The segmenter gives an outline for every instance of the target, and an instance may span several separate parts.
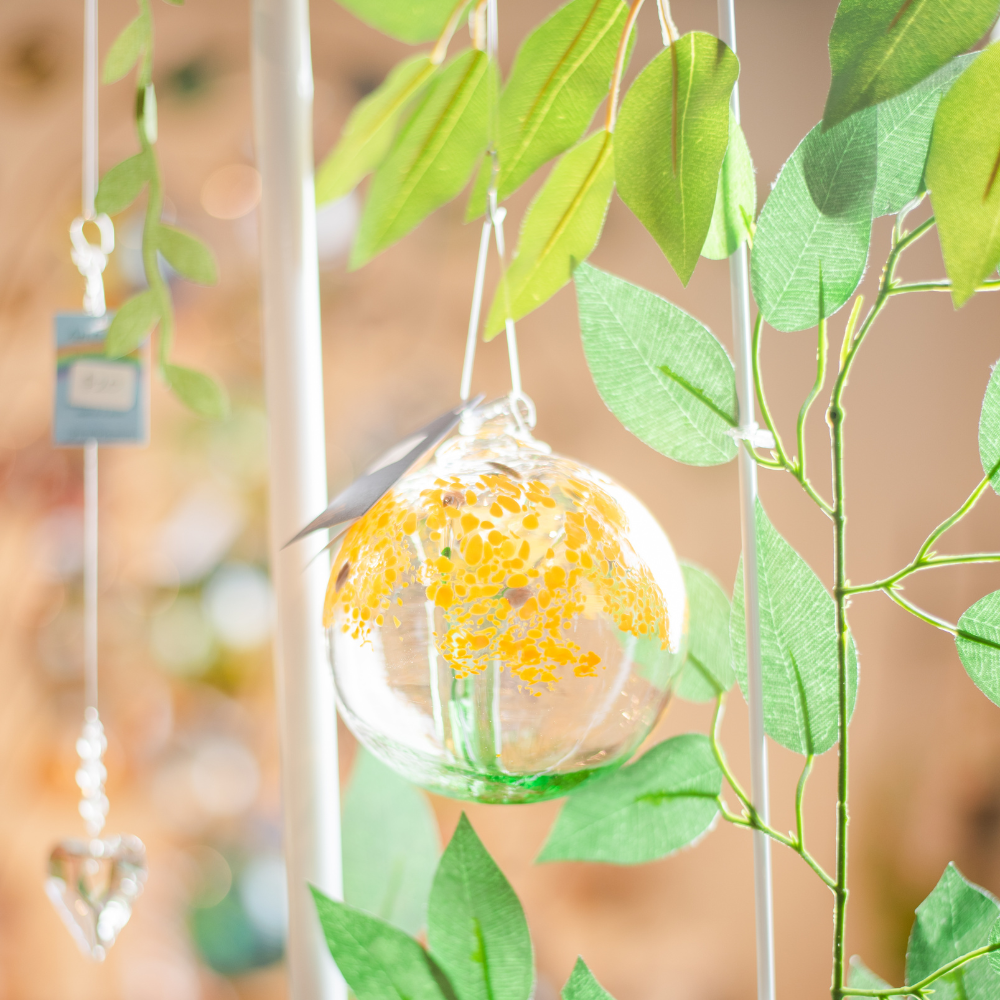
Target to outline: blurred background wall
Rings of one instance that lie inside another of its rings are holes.
[[[69,258],[68,222],[79,212],[82,4],[73,0],[0,5],[0,1000],[225,1000],[284,997],[279,807],[264,509],[267,479],[258,315],[257,179],[251,123],[247,3],[193,0],[184,8],[155,4],[160,144],[170,215],[214,246],[223,278],[216,289],[177,284],[177,361],[211,369],[225,381],[235,402],[231,420],[213,426],[190,416],[154,381],[151,446],[104,450],[101,459],[102,714],[109,734],[110,831],[133,832],[147,843],[151,876],[130,924],[102,967],[82,960],[41,890],[45,861],[54,840],[81,832],[74,775],[81,710],[81,454],[50,445],[54,311],[79,309],[84,286]],[[1000,732],[996,712],[967,679],[948,636],[925,628],[881,596],[864,596],[851,609],[863,672],[852,747],[850,948],[887,978],[899,979],[913,909],[953,859],[967,876],[1000,894]],[[559,805],[464,808],[524,901],[536,946],[539,1000],[553,1000],[579,952],[618,1000],[749,1000],[754,994],[751,847],[746,833],[724,827],[681,856],[638,868],[532,863]],[[855,583],[906,564],[931,527],[956,508],[980,478],[976,434],[981,396],[1000,349],[995,304],[984,297],[956,316],[946,295],[893,302],[857,366],[848,397],[849,561]],[[460,199],[358,273],[344,263],[360,208],[354,196],[324,209],[319,218],[330,490],[347,484],[379,451],[456,400],[479,227],[462,225]],[[583,359],[571,289],[519,324],[525,388],[538,405],[538,436],[625,483],[660,517],[680,554],[709,568],[730,590],[740,550],[735,465],[696,470],[661,459],[620,427],[598,399]],[[738,11],[743,119],[763,200],[784,159],[821,114],[829,73],[825,44],[835,0],[745,0]],[[327,0],[315,0],[312,10],[317,158],[329,150],[350,109],[406,52]],[[779,996],[824,996],[828,981],[832,898],[800,861],[775,850]],[[703,261],[685,291],[641,225],[615,200],[593,261],[680,303],[730,342],[726,262]],[[831,575],[830,527],[791,483],[763,471],[760,491],[774,521],[828,583]],[[813,335],[768,333],[764,352],[770,398],[787,434],[815,372]],[[914,579],[910,597],[950,620],[998,583],[995,569],[969,566]],[[130,82],[101,88],[101,170],[135,150]],[[835,759],[820,759],[806,803],[811,849],[833,864]],[[117,219],[118,247],[105,274],[111,308],[141,282],[138,210]],[[551,0],[502,0],[500,54],[508,67],[517,41],[556,4]],[[991,491],[955,533],[953,550],[997,549],[999,499]],[[773,821],[790,828],[799,760],[772,745]],[[727,750],[746,781],[746,709],[735,696],[724,723]],[[481,351],[476,381],[493,395],[506,390],[505,352],[499,341]],[[716,30],[713,0],[674,0],[679,29]],[[655,737],[708,726],[708,708],[675,704]],[[101,51],[135,13],[130,0],[101,0]],[[926,240],[904,262],[906,278],[943,274],[935,242]],[[646,5],[632,76],[660,45],[653,4]],[[809,434],[816,480],[827,488],[826,429],[817,414]],[[864,291],[870,294],[888,247],[890,220],[882,219]],[[446,839],[464,806],[440,798],[433,803]],[[510,204],[515,225],[535,188],[528,184]],[[343,774],[349,774],[355,744],[341,726]],[[835,351],[845,316],[831,323]]]

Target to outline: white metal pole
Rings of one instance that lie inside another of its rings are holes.
[[[307,0],[252,0],[252,70],[257,159],[262,181],[260,220],[261,301],[265,387],[269,421],[271,569],[276,593],[275,669],[280,731],[285,855],[288,879],[289,925],[287,950],[291,1000],[344,1000],[347,990],[326,948],[309,892],[310,883],[334,898],[342,898],[341,849],[335,699],[322,630],[322,609],[329,559],[317,553],[324,543],[319,535],[283,550],[282,545],[327,505],[321,338],[312,135],[313,85]]]
[[[764,822],[769,822],[767,747],[763,721],[758,567],[755,511],[757,498],[757,468],[745,440],[740,442],[738,455],[748,668],[748,694],[752,790],[751,797],[755,810]],[[730,258],[731,298],[740,428],[746,433],[756,427],[752,370],[748,256],[745,242]],[[761,831],[753,831],[758,1000],[775,1000],[774,932],[770,840]],[[718,0],[720,38],[736,52],[735,0]],[[730,105],[736,120],[740,120],[738,87],[734,86]]]

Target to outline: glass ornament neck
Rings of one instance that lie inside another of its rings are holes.
[[[449,462],[455,459],[465,461],[479,457],[486,459],[502,455],[513,458],[520,454],[549,454],[552,450],[547,444],[534,438],[531,432],[536,422],[534,403],[522,393],[510,394],[465,411],[459,426],[459,435],[448,441],[437,450],[438,462]]]

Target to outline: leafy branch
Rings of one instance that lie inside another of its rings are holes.
[[[170,289],[160,269],[160,255],[179,276],[204,285],[217,283],[217,266],[212,252],[192,234],[162,223],[163,185],[154,147],[158,137],[156,95],[152,81],[154,30],[149,0],[138,0],[139,14],[120,34],[108,52],[103,73],[104,83],[115,83],[136,66],[136,91],[135,114],[140,152],[111,168],[101,180],[95,200],[96,211],[114,215],[126,210],[145,189],[147,193],[141,252],[148,289],[132,296],[119,308],[109,328],[105,349],[110,357],[120,357],[136,351],[156,327],[159,333],[157,368],[165,383],[186,406],[203,416],[221,419],[228,411],[228,400],[222,387],[207,374],[170,362],[174,331],[174,314]]]
[[[841,991],[841,996],[854,996],[880,998],[886,998],[894,996],[913,997],[920,1000],[931,995],[934,991],[928,988],[937,980],[958,970],[972,961],[1000,950],[1000,940],[975,949],[946,964],[917,983],[899,988],[881,989],[865,989],[845,987]]]

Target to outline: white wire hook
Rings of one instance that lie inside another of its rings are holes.
[[[87,282],[84,298],[84,311],[91,315],[102,315],[105,311],[105,299],[102,275],[107,263],[108,256],[113,252],[115,243],[113,223],[106,214],[102,213],[88,220],[79,215],[70,225],[70,237],[72,245],[71,259]],[[98,227],[100,235],[100,244],[91,244],[82,230],[86,221],[93,221]]]

